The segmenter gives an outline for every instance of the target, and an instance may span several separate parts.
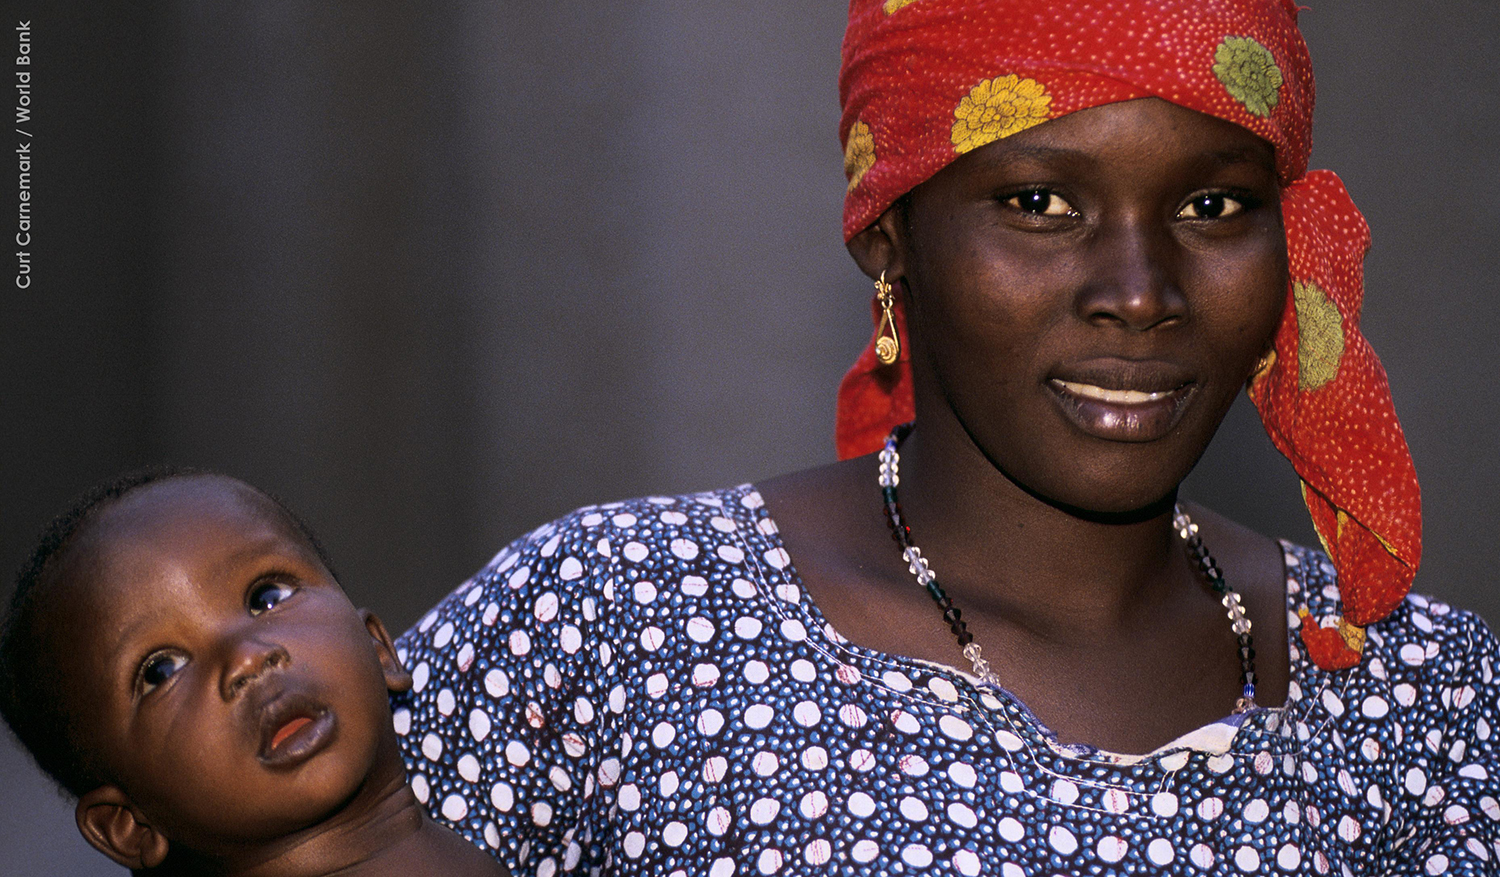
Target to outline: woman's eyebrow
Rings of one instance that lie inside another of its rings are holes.
[[[1273,152],[1269,149],[1257,146],[1247,146],[1215,151],[1209,156],[1214,162],[1222,166],[1247,163],[1254,164],[1275,174],[1275,161]]]
[[[988,172],[1017,173],[1024,175],[1045,174],[1069,169],[1080,170],[1096,167],[1100,159],[1086,150],[1063,146],[1018,143],[1013,145],[1007,143],[1004,149],[986,153],[980,166]]]
[[[1066,147],[1031,144],[1007,144],[1004,150],[994,154],[993,164],[1005,164],[1017,161],[1049,162],[1064,159],[1090,158],[1088,151]]]
[[[1003,167],[1013,164],[1030,162],[1040,164],[1067,162],[1080,162],[1097,163],[1098,159],[1088,151],[1068,147],[1033,144],[1008,144],[1006,150],[994,154],[989,164],[993,167]],[[1220,167],[1227,167],[1239,164],[1252,164],[1274,174],[1276,169],[1274,155],[1270,149],[1258,144],[1209,151],[1203,154],[1207,161]]]

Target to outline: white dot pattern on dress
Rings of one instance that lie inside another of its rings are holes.
[[[1365,663],[1354,670],[1328,674],[1311,665],[1293,644],[1293,684],[1286,708],[1254,712],[1238,726],[1212,725],[1177,749],[1135,757],[1058,744],[1021,703],[955,670],[856,648],[837,636],[807,597],[757,493],[745,487],[710,494],[641,500],[582,510],[517,541],[397,642],[421,684],[394,699],[396,730],[419,800],[439,818],[525,874],[993,874],[1044,877],[1055,873],[1314,874],[1491,874],[1500,862],[1500,767],[1492,730],[1500,722],[1496,640],[1477,618],[1415,595],[1369,633]],[[1305,601],[1315,618],[1336,612],[1332,570],[1316,551],[1286,547],[1289,611]]]

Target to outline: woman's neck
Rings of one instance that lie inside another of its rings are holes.
[[[942,558],[940,581],[957,606],[998,613],[1041,634],[1065,628],[1079,633],[1122,624],[1197,582],[1170,523],[1174,496],[1168,496],[1132,513],[1114,515],[1090,514],[1052,504],[1027,490],[994,465],[964,436],[954,437],[939,429],[915,430],[900,449],[901,483],[898,496],[914,542],[928,558]]]
[[[1004,687],[1016,695],[1065,742],[1082,742],[1117,752],[1145,752],[1229,713],[1241,691],[1236,639],[1218,599],[1198,576],[1171,524],[1169,506],[1135,520],[1096,520],[1049,505],[1016,485],[982,455],[940,446],[925,422],[901,447],[899,499],[914,545],[918,547]],[[969,669],[942,611],[910,573],[882,515],[876,461],[868,456],[778,478],[759,485],[797,573],[820,611],[839,633],[861,647]],[[1261,704],[1281,704],[1287,688],[1285,575],[1275,542],[1196,508],[1207,544],[1230,582],[1245,598],[1260,651]]]

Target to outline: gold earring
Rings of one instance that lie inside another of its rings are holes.
[[[882,314],[877,331],[875,350],[878,361],[883,365],[890,366],[898,360],[900,352],[900,342],[893,314],[894,299],[891,286],[885,279],[885,271],[875,283],[876,299],[882,310]]]
[[[1265,353],[1258,361],[1251,374],[1247,382],[1252,382],[1261,375],[1267,372],[1276,363],[1276,353],[1274,347]]]

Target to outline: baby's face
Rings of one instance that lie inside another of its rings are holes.
[[[171,479],[146,486],[101,509],[59,571],[57,624],[50,629],[68,678],[81,681],[71,693],[87,746],[102,757],[100,766],[172,842],[211,854],[249,842],[281,837],[327,819],[362,789],[401,777],[387,699],[387,687],[398,683],[402,672],[377,621],[356,609],[301,535],[269,499],[231,479],[203,476]]]

